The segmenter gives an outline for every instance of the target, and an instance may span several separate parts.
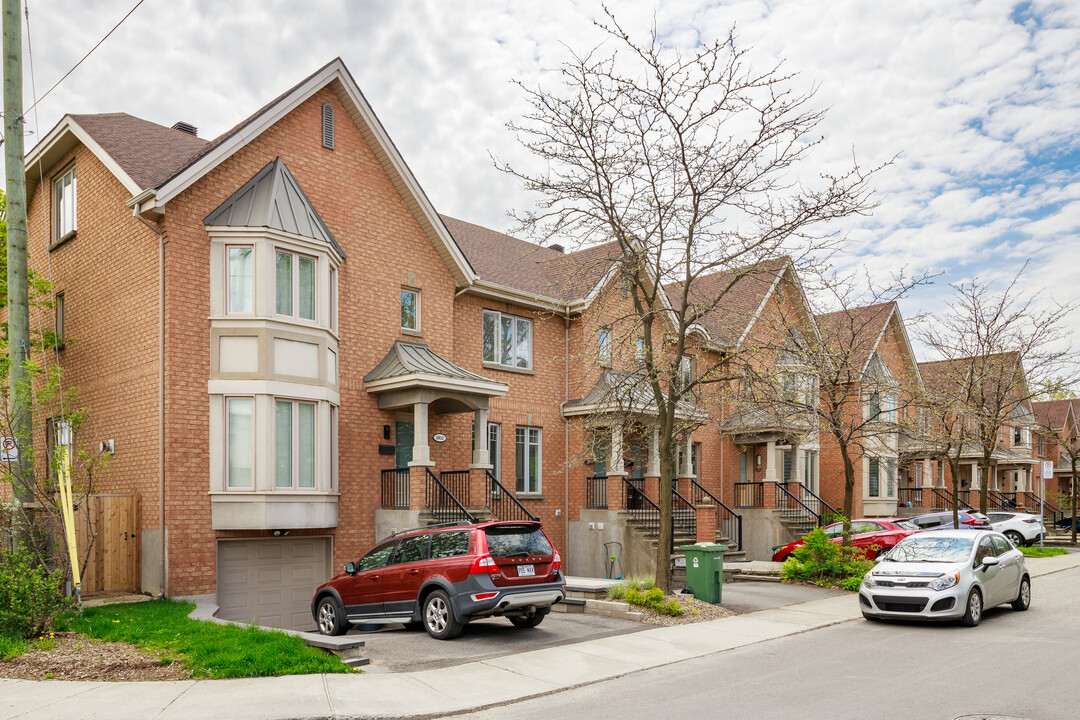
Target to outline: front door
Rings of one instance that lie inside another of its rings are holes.
[[[395,427],[395,467],[400,468],[408,467],[408,463],[412,461],[412,456],[414,441],[414,426],[412,421],[397,421]]]

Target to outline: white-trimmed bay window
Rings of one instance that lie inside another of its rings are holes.
[[[542,429],[538,427],[518,426],[516,430],[516,492],[522,494],[540,494],[542,490]]]
[[[275,253],[275,308],[276,314],[311,321],[315,321],[316,291],[316,262],[315,258],[284,250],[278,248]]]
[[[274,409],[274,454],[275,460],[274,483],[275,488],[315,488],[315,461],[316,446],[315,441],[316,407],[314,403],[289,400],[276,399]]]
[[[867,495],[872,498],[896,498],[896,465],[895,460],[871,458],[868,461],[868,472]]]
[[[58,177],[53,182],[54,243],[62,241],[76,232],[77,227],[76,210],[77,185],[75,165],[72,165]]]
[[[227,438],[226,445],[227,467],[227,487],[232,488],[252,488],[254,451],[253,430],[254,399],[250,397],[231,397],[226,399],[227,411]]]
[[[611,329],[606,327],[600,327],[598,331],[597,339],[598,343],[598,364],[604,367],[610,367],[612,362]]]
[[[532,369],[532,320],[489,310],[483,310],[482,355],[483,362],[521,369]]]
[[[227,246],[228,273],[227,282],[227,313],[250,314],[253,310],[253,246]]]

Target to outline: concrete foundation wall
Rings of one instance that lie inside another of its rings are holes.
[[[380,541],[395,532],[399,532],[407,529],[416,528],[420,525],[419,518],[420,510],[396,509],[376,509],[375,514],[375,533],[376,541]],[[367,551],[366,547],[363,552]]]
[[[620,564],[623,577],[634,575],[651,576],[655,573],[655,559],[653,546],[646,536],[634,530],[627,515],[618,511],[598,510],[581,510],[579,521],[569,522],[569,536],[566,567],[567,575],[602,578],[607,577],[606,560],[612,553],[619,558],[611,575],[618,578]],[[617,546],[612,546],[609,553],[603,544],[609,542],[622,543],[621,551]],[[603,529],[598,528],[603,523]]]
[[[772,559],[773,547],[785,544],[795,539],[784,527],[775,511],[770,509],[744,508],[739,510],[743,517],[743,546],[748,560],[768,561]]]

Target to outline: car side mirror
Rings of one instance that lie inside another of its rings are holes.
[[[347,562],[344,567],[345,572],[350,575],[355,575],[356,571],[356,565],[352,562]]]
[[[999,557],[993,556],[988,556],[983,559],[982,563],[984,567],[989,567],[998,565],[1000,561]]]

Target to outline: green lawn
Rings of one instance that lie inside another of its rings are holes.
[[[69,625],[70,630],[107,641],[126,642],[176,660],[185,660],[192,677],[225,678],[351,672],[338,658],[306,644],[302,639],[280,632],[252,627],[243,628],[187,618],[194,605],[165,599],[139,603],[114,605],[84,609]]]
[[[1045,547],[1041,548],[1037,546],[1023,546],[1018,548],[1026,557],[1050,557],[1068,554],[1066,549],[1058,547]]]

